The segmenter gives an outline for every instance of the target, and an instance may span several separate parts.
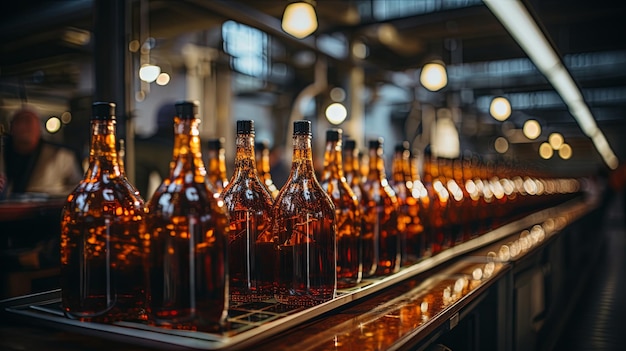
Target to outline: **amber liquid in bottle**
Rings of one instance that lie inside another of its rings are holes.
[[[449,247],[450,235],[446,234],[446,214],[448,203],[449,194],[445,187],[444,183],[439,175],[439,168],[436,158],[432,156],[431,151],[427,148],[424,159],[424,176],[423,183],[427,191],[430,203],[428,213],[424,215],[428,222],[427,228],[429,231],[427,235],[427,240],[432,255],[437,254]]]
[[[229,219],[222,201],[215,197],[208,183],[201,153],[201,144],[198,131],[197,104],[190,102],[181,102],[176,104],[177,115],[174,119],[175,138],[169,176],[161,183],[148,203],[144,237],[148,246],[149,293],[150,299],[148,309],[152,321],[158,325],[184,329],[211,330],[219,329],[225,321],[228,307],[228,247]]]
[[[255,142],[255,152],[256,164],[258,176],[261,181],[271,194],[273,199],[277,197],[279,190],[272,180],[270,170],[270,151],[267,142],[263,141],[258,141],[260,142]]]
[[[390,182],[398,200],[398,223],[401,258],[401,265],[405,266],[416,262],[422,258],[423,244],[420,240],[423,238],[423,230],[419,216],[419,198],[414,196],[412,190],[413,184],[412,175],[410,167],[410,156],[409,143],[406,141],[395,146],[394,156],[392,162],[392,177]]]
[[[448,206],[446,214],[445,229],[445,233],[449,238],[447,240],[448,248],[463,242],[463,230],[461,216],[462,216],[464,200],[463,192],[453,176],[453,159],[443,157],[438,159],[440,177],[439,177],[448,195]]]
[[[343,173],[342,146],[342,129],[328,129],[326,136],[326,145],[323,170],[320,180],[320,184],[330,197],[334,204],[337,222],[337,288],[346,288],[354,286],[360,282],[362,277],[362,269],[359,250],[360,246],[361,214],[360,206],[356,196],[348,184]]]
[[[269,299],[273,297],[276,266],[276,253],[274,249],[271,214],[273,203],[273,199],[257,175],[254,142],[254,124],[252,120],[238,120],[237,125],[236,152],[234,174],[223,192],[222,197],[230,215],[230,225],[229,244],[230,248],[229,263],[230,287],[229,285],[230,298],[231,302],[249,302]]]
[[[336,291],[336,229],[335,208],[330,198],[319,184],[314,172],[311,144],[311,121],[294,121],[293,141],[294,147],[292,165],[289,178],[281,189],[275,203],[273,214],[274,221],[273,230],[278,251],[278,279],[275,297],[278,302],[292,305],[311,306],[327,301],[335,297]]]
[[[224,139],[222,138],[215,138],[207,141],[207,160],[208,166],[206,172],[208,181],[214,192],[219,196],[223,191],[229,181],[227,177],[225,156]]]
[[[400,244],[398,236],[398,224],[397,197],[386,179],[383,152],[383,142],[381,138],[369,141],[369,172],[363,186],[365,203],[363,210],[364,226],[362,230],[363,256],[363,276],[380,275],[386,275],[399,271],[401,261],[400,254]]]
[[[115,119],[115,104],[98,102],[93,104],[89,165],[84,178],[68,197],[62,212],[61,227],[61,285],[63,310],[68,317],[85,321],[109,322],[117,320],[142,318],[145,305],[145,285],[142,249],[139,233],[145,210],[144,201],[120,170],[116,148]]]

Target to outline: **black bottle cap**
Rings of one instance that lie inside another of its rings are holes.
[[[254,121],[252,120],[237,120],[236,124],[237,134],[254,134],[255,132],[254,125]]]
[[[379,148],[383,146],[383,139],[382,137],[378,137],[380,138],[370,140],[369,143],[369,148],[371,149],[375,149]]]
[[[92,113],[91,120],[116,120],[115,112],[116,104],[111,102],[94,102],[92,105]]]
[[[311,127],[311,122],[308,120],[299,120],[294,122],[293,127],[293,134],[296,135],[310,135],[312,134]]]
[[[343,148],[346,150],[354,150],[356,147],[356,140],[352,139],[346,139],[343,144]]]
[[[198,114],[198,102],[194,101],[180,101],[175,104],[176,112],[177,116],[182,119],[195,119]]]
[[[212,138],[207,141],[207,145],[208,149],[213,150],[219,150],[223,148],[224,143],[225,139],[223,138]]]
[[[269,149],[269,142],[266,140],[262,140],[260,141],[255,141],[255,150],[265,150]]]
[[[426,145],[426,146],[424,150],[424,155],[427,156],[432,156],[432,154],[431,145],[430,144]]]
[[[409,150],[409,142],[407,141],[403,141],[403,142],[396,144],[395,149],[396,152],[403,152]]]
[[[327,143],[329,141],[335,142],[341,140],[342,134],[342,129],[334,128],[330,129],[329,128],[326,132],[326,139]]]

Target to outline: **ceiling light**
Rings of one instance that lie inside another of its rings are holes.
[[[434,127],[434,135],[431,140],[432,153],[438,157],[441,157],[453,159],[459,157],[460,151],[460,143],[459,134],[452,118],[443,116],[450,116],[450,110],[442,108],[437,111],[437,118]]]
[[[422,69],[420,75],[420,81],[423,86],[427,89],[431,91],[437,91],[441,89],[447,85],[447,75],[445,67],[442,62],[432,62],[426,64]]]
[[[340,87],[335,87],[331,89],[330,94],[330,98],[335,102],[340,102],[344,101],[346,97],[346,93],[344,89]]]
[[[571,158],[572,154],[572,149],[570,145],[568,144],[562,144],[560,148],[559,149],[558,153],[561,158],[565,160]]]
[[[170,75],[167,73],[163,72],[159,74],[156,80],[156,82],[157,84],[162,86],[167,85],[170,81]]]
[[[282,29],[287,33],[299,39],[305,38],[314,32],[318,28],[317,16],[314,7],[314,1],[310,0],[306,1],[296,1],[287,5],[283,14],[282,25]]]
[[[605,162],[610,168],[615,169],[619,163],[616,157],[602,133],[598,128],[596,122],[573,79],[544,35],[521,1],[482,0],[507,29],[537,67],[550,82],[566,104],[584,133],[591,138],[597,150]]]
[[[523,128],[523,132],[526,137],[532,140],[533,140],[539,137],[541,133],[541,127],[538,121],[537,121],[533,119],[529,119],[524,123]]]
[[[335,125],[339,125],[346,119],[347,115],[347,111],[344,105],[340,103],[332,103],[326,108],[325,115],[329,122]]]
[[[556,133],[551,133],[548,139],[549,142],[551,146],[554,150],[559,150],[560,148],[563,144],[564,140],[563,136],[559,133],[554,132]]]
[[[549,159],[553,156],[554,152],[554,151],[550,144],[546,142],[545,142],[541,144],[539,148],[539,152],[540,156],[544,159]]]
[[[139,71],[139,75],[140,79],[149,83],[154,82],[157,78],[161,72],[161,70],[159,66],[149,64],[146,64],[142,65]]]
[[[509,144],[506,138],[502,137],[498,137],[495,141],[494,143],[494,147],[497,152],[503,154],[507,152],[509,147]]]
[[[492,100],[490,107],[490,113],[493,118],[499,121],[503,121],[507,119],[511,114],[511,106],[508,100],[504,97],[497,97]]]
[[[61,127],[61,121],[58,117],[54,116],[52,116],[46,121],[45,126],[46,130],[50,133],[53,134],[59,131]]]

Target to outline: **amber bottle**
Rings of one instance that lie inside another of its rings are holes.
[[[410,165],[410,152],[408,140],[395,146],[394,155],[392,159],[392,175],[390,183],[395,193],[398,200],[398,225],[400,245],[401,261],[402,266],[409,265],[416,262],[422,258],[423,244],[421,240],[423,237],[423,230],[419,216],[419,198],[415,197],[412,191],[413,183]]]
[[[61,275],[62,307],[67,317],[87,321],[109,322],[117,320],[141,318],[145,307],[145,286],[142,250],[139,234],[145,211],[144,200],[121,172],[116,146],[116,130],[115,103],[97,102],[92,105],[89,165],[83,180],[68,196],[62,212],[61,229]]]
[[[337,288],[346,288],[354,286],[361,281],[362,274],[359,250],[360,246],[361,216],[360,206],[356,196],[348,184],[343,172],[342,147],[342,129],[329,129],[326,133],[326,142],[323,171],[320,180],[320,184],[334,202],[337,222]]]
[[[400,242],[398,236],[398,219],[397,198],[386,177],[383,150],[383,138],[369,140],[369,164],[367,177],[363,185],[364,191],[363,197],[365,205],[363,209],[364,225],[362,229],[363,269],[364,276],[379,275],[386,275],[399,271],[401,262],[400,251]]]
[[[357,197],[357,198],[361,203],[363,191],[363,185],[358,154],[360,153],[356,145],[356,141],[353,139],[346,139],[343,145],[342,151],[343,157],[344,173],[347,182]]]
[[[266,141],[259,141],[254,143],[255,152],[256,164],[258,176],[261,181],[271,194],[273,199],[277,197],[279,190],[272,180],[270,170],[270,152],[268,144]]]
[[[285,184],[281,189],[275,203],[273,214],[274,222],[273,229],[278,251],[278,279],[275,297],[278,302],[292,305],[311,306],[327,301],[335,297],[337,284],[336,277],[336,231],[335,206],[316,178],[313,163],[311,143],[311,121],[301,120],[293,123],[293,156],[290,174]]]
[[[472,232],[471,221],[473,220],[472,215],[472,201],[470,195],[467,191],[465,184],[465,180],[463,177],[463,158],[457,158],[452,161],[452,178],[454,185],[449,179],[448,184],[448,188],[450,193],[455,200],[462,199],[460,202],[456,201],[455,204],[459,212],[458,216],[460,233],[459,231],[457,238],[457,243],[461,243],[470,240],[472,236]]]
[[[430,203],[427,213],[422,217],[428,221],[427,245],[429,245],[431,254],[434,255],[439,253],[450,246],[450,235],[445,231],[446,219],[446,213],[448,205],[449,194],[442,181],[439,174],[439,167],[437,158],[433,156],[429,147],[427,147],[424,153],[424,172],[423,183],[428,195]]]
[[[450,247],[463,242],[463,227],[462,218],[464,210],[465,197],[461,187],[454,177],[453,164],[454,166],[454,159],[441,157],[438,158],[439,170],[439,178],[444,186],[448,194],[448,207],[445,220],[445,231],[447,236],[449,236],[448,245]]]
[[[211,330],[218,328],[224,323],[228,306],[228,245],[229,221],[226,209],[221,199],[215,197],[209,185],[201,151],[201,143],[198,131],[197,104],[193,102],[180,102],[175,105],[173,157],[169,174],[163,181],[148,202],[144,238],[149,249],[148,261],[149,281],[149,311],[151,319],[155,324],[177,328]]]
[[[236,127],[236,152],[233,175],[223,192],[222,197],[229,213],[230,221],[229,248],[230,246],[229,266],[230,284],[229,289],[231,302],[246,302],[263,300],[273,298],[273,286],[275,278],[275,254],[271,224],[271,214],[273,203],[273,199],[259,178],[257,173],[254,143],[255,133],[253,120],[238,120]]]
[[[213,188],[217,195],[221,194],[228,183],[225,154],[224,142],[224,138],[215,138],[207,140],[207,161],[208,165],[206,170],[209,183]]]

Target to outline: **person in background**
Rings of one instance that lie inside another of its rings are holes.
[[[27,197],[31,194],[42,195],[46,197],[63,197],[69,194],[77,185],[83,177],[83,170],[79,159],[74,151],[65,146],[47,141],[42,138],[42,126],[38,115],[33,109],[23,108],[14,113],[10,123],[9,134],[6,138],[4,152],[5,174],[6,178],[0,191],[7,198]]]
[[[1,203],[0,212],[21,207],[17,204],[28,204],[37,209],[24,212],[18,211],[16,216],[1,216],[0,230],[3,235],[0,244],[0,277],[4,281],[4,273],[58,266],[59,262],[60,214],[63,201],[80,182],[84,173],[77,153],[69,147],[44,140],[42,136],[42,126],[38,114],[30,108],[22,108],[14,113],[10,121],[9,133],[4,137],[3,158],[5,179],[0,186],[0,193],[3,198]]]

